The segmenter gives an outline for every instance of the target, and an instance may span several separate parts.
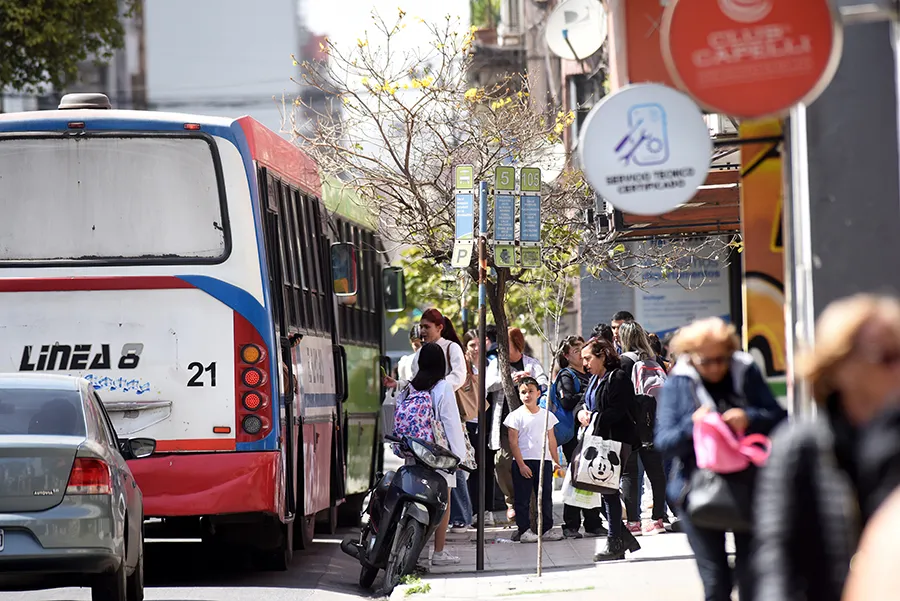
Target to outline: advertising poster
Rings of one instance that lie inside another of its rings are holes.
[[[744,322],[743,341],[767,376],[782,381],[786,370],[784,305],[784,261],[782,235],[782,210],[783,188],[782,162],[774,144],[750,144],[742,146],[741,159],[742,182],[741,187],[741,219],[744,244],[743,260],[744,268]],[[755,138],[780,135],[782,131],[779,120],[743,122],[740,128],[741,138]]]
[[[650,281],[645,290],[635,289],[635,317],[648,332],[656,332],[660,338],[697,319],[716,316],[730,322],[730,300],[728,267],[726,262],[699,258],[685,258],[678,279],[666,278],[657,270],[648,270],[644,278]]]
[[[621,310],[630,311],[646,330],[658,334],[661,338],[696,319],[717,316],[730,322],[730,277],[727,262],[694,258],[685,258],[681,266],[679,279],[664,276],[658,269],[647,269],[643,274],[646,284],[643,289],[626,286],[618,282],[607,279],[587,277],[582,280],[582,322],[587,334],[599,322],[609,323],[613,314]]]

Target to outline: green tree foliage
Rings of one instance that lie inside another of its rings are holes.
[[[481,28],[492,26],[496,27],[500,21],[500,0],[472,0],[471,5],[471,25]]]
[[[394,332],[407,329],[417,322],[424,308],[435,307],[454,322],[457,328],[462,328],[462,307],[470,309],[470,328],[475,326],[477,305],[477,283],[473,283],[467,271],[448,268],[444,265],[439,265],[420,248],[412,248],[405,251],[401,261],[406,281],[406,310],[398,319],[392,328]],[[577,269],[561,278],[549,268],[529,270],[526,280],[512,283],[506,292],[506,317],[510,326],[517,326],[533,333],[543,333],[548,322],[555,323],[566,311],[573,294],[571,279],[577,273]]]
[[[118,0],[0,0],[0,89],[6,87],[18,90],[34,89],[42,84],[48,84],[61,89],[74,78],[80,63],[92,57],[104,60],[109,58],[112,50],[122,46],[124,33],[119,17]],[[132,10],[132,3],[128,0],[126,10]]]

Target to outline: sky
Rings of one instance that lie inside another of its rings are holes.
[[[437,22],[445,18],[447,14],[461,18],[463,28],[468,24],[469,0],[299,0],[301,13],[306,16],[309,29],[316,33],[325,34],[337,45],[353,44],[367,28],[371,29],[371,11],[376,10],[388,23],[396,17],[398,8],[402,8],[411,18],[419,17],[429,22]],[[419,40],[428,40],[424,31]]]

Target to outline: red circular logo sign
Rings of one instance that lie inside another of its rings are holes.
[[[797,103],[810,102],[824,90],[836,71],[841,55],[841,30],[827,0],[674,0],[665,8],[661,36],[662,52],[668,69],[676,84],[709,110],[743,118],[755,118],[782,114]]]

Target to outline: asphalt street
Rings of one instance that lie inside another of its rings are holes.
[[[210,556],[204,553],[199,542],[153,542],[146,545],[145,569],[146,579],[145,598],[149,601],[276,601],[281,600],[302,601],[313,598],[317,601],[344,600],[354,598],[378,599],[381,582],[381,575],[370,593],[364,594],[358,586],[359,565],[357,561],[341,552],[338,543],[350,529],[335,535],[316,539],[311,550],[295,552],[291,569],[285,572],[266,572],[255,569],[247,556],[225,555]],[[91,601],[90,589],[67,588],[28,592],[0,592],[0,601]]]

